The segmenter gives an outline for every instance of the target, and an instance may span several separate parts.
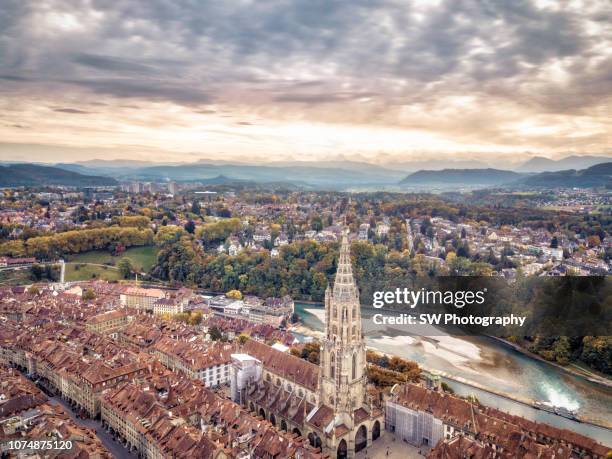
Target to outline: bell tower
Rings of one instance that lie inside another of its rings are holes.
[[[353,412],[366,404],[366,361],[365,342],[362,336],[359,293],[353,277],[349,242],[345,232],[342,239],[338,264],[333,287],[328,287],[325,293],[325,333],[321,346],[319,393],[319,403],[333,408],[336,414],[336,426],[343,422],[350,430],[353,426]]]

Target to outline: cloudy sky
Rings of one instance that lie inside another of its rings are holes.
[[[495,165],[536,155],[557,157],[571,153],[612,154],[612,2],[549,0],[275,0],[141,0],[3,0],[0,10],[0,160],[64,161],[123,158],[162,161],[194,161],[202,158],[244,161],[354,159],[385,163],[427,158],[483,158]]]

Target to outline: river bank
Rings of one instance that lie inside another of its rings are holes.
[[[448,381],[459,383],[517,403],[533,408],[536,400],[531,399],[492,388],[472,380],[456,376],[444,371],[440,370],[420,364],[419,365],[422,369],[434,375],[436,375]],[[579,422],[601,428],[605,429],[612,429],[612,425],[612,422],[607,420],[579,418]],[[296,326],[290,330],[303,335],[318,339],[322,337],[323,333],[315,331],[304,326]],[[396,356],[396,354],[382,351],[374,346],[366,346],[367,349],[375,351],[390,357]],[[612,435],[612,430],[609,433]]]
[[[362,308],[362,320],[367,347],[379,352],[415,361],[425,370],[438,374],[461,396],[474,395],[485,404],[528,419],[575,431],[607,444],[612,434],[611,430],[612,392],[608,386],[600,385],[539,360],[533,359],[509,346],[487,337],[476,337],[440,335],[433,330],[423,330],[416,334],[408,334],[406,328],[378,327],[373,326],[368,308]],[[298,339],[303,341],[322,337],[324,314],[323,305],[296,303],[296,311],[302,322],[292,329]],[[579,415],[585,422],[577,422],[534,407],[533,401],[546,402],[572,410],[578,409]]]
[[[560,370],[581,378],[583,378],[594,383],[603,385],[612,388],[612,380],[599,375],[588,370],[582,368],[579,370],[547,360],[537,354],[533,353],[519,345],[498,337],[490,336],[488,337],[510,347],[516,351],[531,358],[555,367]]]

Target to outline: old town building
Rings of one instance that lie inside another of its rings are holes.
[[[128,324],[128,315],[126,311],[118,309],[110,311],[95,316],[89,319],[86,323],[86,328],[90,331],[105,334],[113,334],[123,329]]]

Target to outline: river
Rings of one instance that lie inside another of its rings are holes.
[[[549,402],[555,405],[577,410],[580,416],[597,421],[609,422],[612,411],[612,389],[570,374],[544,362],[533,359],[499,342],[487,337],[448,336],[433,327],[420,329],[415,334],[413,327],[409,336],[402,325],[375,325],[372,320],[372,315],[381,311],[362,307],[362,324],[367,347],[416,361],[425,368],[444,372],[479,384],[495,391],[514,395],[518,398]],[[527,418],[576,431],[609,445],[612,434],[610,430],[560,417],[455,381],[447,381],[456,392],[463,395],[474,394],[482,403]],[[295,311],[300,317],[305,327],[316,332],[322,331],[324,323],[324,310],[322,306],[295,302]]]

